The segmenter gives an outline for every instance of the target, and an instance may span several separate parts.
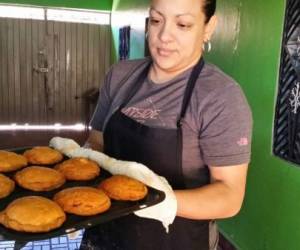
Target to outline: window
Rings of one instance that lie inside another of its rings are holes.
[[[273,149],[273,153],[281,158],[294,163],[300,164],[300,83],[300,1],[296,0],[287,0],[285,20],[283,35],[279,81],[275,115],[274,128]]]
[[[13,18],[18,18],[40,20],[44,20],[46,16],[46,18],[51,21],[72,22],[78,23],[101,24],[107,25],[110,24],[110,13],[102,11],[80,10],[67,9],[55,8],[30,7],[26,6],[19,6],[15,5],[15,6],[10,5],[0,4],[0,17]]]

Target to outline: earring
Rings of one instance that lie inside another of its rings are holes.
[[[145,34],[145,40],[148,40],[148,30]]]
[[[209,40],[205,42],[204,42],[202,46],[203,51],[210,53],[209,52],[211,51],[212,47],[210,40]]]
[[[208,40],[207,45],[208,45],[207,52],[210,52],[212,47],[211,44],[210,40],[209,42]]]

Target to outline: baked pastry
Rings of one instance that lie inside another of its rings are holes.
[[[59,187],[65,183],[65,178],[63,174],[56,170],[51,168],[38,166],[33,166],[25,168],[19,171],[15,174],[15,179],[17,183],[17,184],[26,189],[32,190],[35,191],[49,191],[55,189]]]
[[[6,227],[17,231],[38,233],[43,232],[47,232],[54,229],[59,227],[63,224],[66,219],[66,216],[63,210],[56,203],[49,199],[39,196],[26,196],[15,200],[8,205],[5,210],[0,213],[0,223]]]
[[[94,179],[96,177],[100,174],[100,169],[97,163],[86,158],[80,157],[76,157],[78,158],[73,158],[65,161],[57,165],[56,165],[55,169],[56,169],[64,175],[67,180],[75,180],[82,181]]]
[[[27,166],[27,160],[24,156],[17,154],[16,153],[2,150],[0,150],[0,172],[7,172],[16,170],[22,168],[22,167]]]
[[[0,174],[0,199],[5,197],[9,195],[14,189],[15,188],[15,184],[14,181],[2,174]]]
[[[110,198],[117,200],[127,200],[134,201],[142,199],[147,195],[148,191],[147,186],[141,182],[135,179],[122,175],[114,175],[102,181],[98,187],[102,189]]]
[[[34,164],[38,164],[45,165],[54,164],[60,162],[63,158],[63,156],[60,152],[49,147],[43,146],[38,146],[40,147],[35,147],[29,150],[26,150],[23,154],[27,159],[29,163]]]
[[[103,191],[96,188],[90,187],[71,187],[73,188],[68,188],[61,191],[55,194],[53,200],[59,204],[65,212],[83,216],[89,216],[98,214],[104,212],[110,208],[111,204],[110,199]]]

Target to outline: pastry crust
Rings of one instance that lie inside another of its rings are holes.
[[[141,182],[135,179],[122,175],[115,175],[111,177],[102,181],[98,187],[102,189],[110,198],[117,200],[127,200],[134,201],[143,199],[147,194],[148,192],[147,186]]]
[[[86,158],[80,157],[76,157],[78,158],[73,158],[65,161],[57,165],[56,165],[55,169],[62,173],[68,181],[69,180],[73,180],[82,181],[94,179],[96,177],[100,174],[100,168],[97,163]]]
[[[63,156],[60,152],[49,147],[43,146],[38,146],[40,147],[35,147],[29,150],[26,150],[23,155],[26,157],[29,163],[34,164],[48,165],[57,163],[63,160]]]
[[[104,212],[110,208],[111,204],[109,197],[101,190],[91,187],[71,187],[73,188],[68,188],[61,191],[55,194],[53,200],[59,204],[65,212],[83,216],[89,216],[98,214]]]
[[[17,154],[16,153],[2,150],[0,150],[0,172],[8,172],[17,170],[23,167],[27,166],[27,160],[24,156]]]
[[[6,208],[0,215],[0,223],[6,227],[17,231],[37,233],[43,232],[47,232],[59,227],[63,224],[66,219],[66,216],[63,210],[56,203],[49,199],[39,196],[28,196],[26,197],[18,198],[9,204]]]
[[[32,166],[26,168],[19,171],[15,174],[15,179],[17,183],[17,184],[26,189],[32,190],[35,191],[49,191],[57,188],[61,186],[65,183],[65,177],[58,171],[54,169],[46,167],[36,166]]]
[[[0,199],[6,197],[11,193],[12,193],[15,187],[15,182],[8,177],[2,174],[0,174]]]

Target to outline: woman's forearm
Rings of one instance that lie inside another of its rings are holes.
[[[211,183],[205,186],[193,189],[181,190],[176,190],[175,193],[177,200],[178,207],[177,214],[178,216],[192,219],[215,219],[232,217],[238,213],[242,205],[245,192],[248,164],[240,164],[240,165],[221,167],[210,167]]]
[[[216,182],[200,188],[184,190],[176,190],[175,193],[177,200],[178,209],[177,210],[177,216],[193,219],[215,219],[231,217],[237,214],[240,209],[242,203],[242,199],[237,195],[225,184],[221,182]]]

